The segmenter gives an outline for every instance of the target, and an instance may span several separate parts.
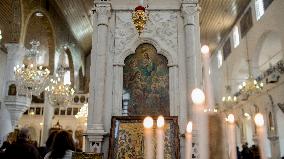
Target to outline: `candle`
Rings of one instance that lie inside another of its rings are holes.
[[[153,136],[153,119],[150,117],[146,117],[143,122],[144,128],[144,158],[147,159],[153,159],[154,157],[153,153],[154,147],[153,142],[152,144]]]
[[[185,149],[185,159],[191,159],[192,157],[192,123],[190,120],[187,125],[185,137],[186,138]]]
[[[157,148],[156,159],[164,159],[164,135],[165,137],[164,130],[164,125],[165,123],[164,118],[163,116],[159,116],[157,120],[156,139],[157,137]]]
[[[254,121],[255,119],[255,123],[257,127],[257,137],[259,145],[260,155],[261,159],[266,159],[265,149],[264,144],[264,118],[262,114],[261,113],[257,113],[255,116]]]
[[[143,6],[144,2],[145,1],[141,0],[139,1],[139,5]]]
[[[236,150],[235,135],[235,121],[234,116],[233,114],[229,114],[227,118],[229,123],[228,130],[229,128],[228,132],[228,136],[229,140],[228,138],[229,148],[229,153],[230,159],[236,159],[237,155]]]

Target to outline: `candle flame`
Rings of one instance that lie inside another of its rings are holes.
[[[157,127],[160,128],[164,127],[165,121],[164,122],[164,117],[163,116],[159,116],[157,120]]]
[[[234,123],[235,119],[233,114],[229,114],[228,117],[228,122],[232,124]]]
[[[147,116],[144,120],[143,123],[144,127],[147,128],[152,128],[153,126],[153,121],[152,117]]]
[[[254,121],[255,119],[255,124],[260,127],[264,125],[264,118],[262,114],[261,113],[257,113],[255,116]]]
[[[190,120],[187,125],[186,131],[188,132],[186,133],[192,133],[192,128],[193,130],[192,126],[193,128],[193,124]]]
[[[192,100],[194,104],[200,104],[204,103],[205,99],[205,97],[204,93],[201,89],[197,88],[196,88],[192,91],[191,96]]]

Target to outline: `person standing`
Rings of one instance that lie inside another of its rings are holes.
[[[44,158],[45,159],[71,159],[72,157],[72,153],[75,149],[75,145],[71,134],[68,132],[63,130],[59,132],[58,132],[55,137],[52,146],[51,151],[46,154]]]
[[[25,128],[24,128],[22,129],[21,129],[17,137],[17,141],[10,146],[9,146],[5,152],[5,155],[7,159],[41,159],[40,155],[37,149],[34,145],[30,143],[30,133],[29,129]]]

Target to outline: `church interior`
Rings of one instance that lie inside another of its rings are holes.
[[[22,128],[29,130],[31,140],[37,148],[46,147],[48,138],[52,132],[67,131],[71,134],[75,145],[71,159],[83,158],[89,155],[93,158],[124,159],[267,159],[284,159],[284,22],[284,0],[0,0],[0,155],[5,153],[4,143],[13,144]]]

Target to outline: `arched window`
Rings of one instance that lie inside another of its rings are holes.
[[[257,22],[264,14],[264,5],[263,0],[255,0],[255,6],[256,16]]]
[[[223,62],[223,56],[221,50],[218,50],[217,56],[218,64],[218,68],[220,68],[222,66]]]
[[[240,41],[239,31],[238,26],[235,26],[233,29],[233,34],[234,48],[235,48],[239,45]]]
[[[70,70],[67,70],[64,75],[64,84],[71,84],[70,75]]]

